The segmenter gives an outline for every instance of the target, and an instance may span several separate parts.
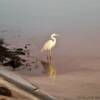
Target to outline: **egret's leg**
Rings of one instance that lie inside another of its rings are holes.
[[[52,64],[52,54],[50,49],[50,64]]]
[[[49,52],[47,52],[47,61],[49,64]]]
[[[51,64],[50,55],[50,50],[49,53],[49,64]]]

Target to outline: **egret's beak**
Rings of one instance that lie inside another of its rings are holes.
[[[59,36],[59,34],[56,34],[56,36]]]

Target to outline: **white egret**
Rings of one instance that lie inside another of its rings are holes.
[[[54,32],[51,36],[51,39],[46,42],[41,50],[41,52],[46,51],[48,51],[48,58],[50,61],[49,63],[51,63],[51,52],[52,48],[55,47],[56,43],[56,38],[55,37],[59,35],[55,33]]]

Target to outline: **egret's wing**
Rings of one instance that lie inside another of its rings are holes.
[[[48,40],[44,45],[42,49],[41,50],[41,51],[50,50],[52,46],[53,43],[52,40]]]

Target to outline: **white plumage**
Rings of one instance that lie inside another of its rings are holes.
[[[46,42],[41,50],[42,52],[45,51],[51,51],[51,50],[56,44],[56,40],[55,36],[59,36],[55,33],[54,32],[51,36],[51,39]]]

